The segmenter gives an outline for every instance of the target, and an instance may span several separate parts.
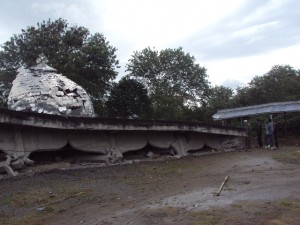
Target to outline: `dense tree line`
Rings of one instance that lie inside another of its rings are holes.
[[[246,87],[242,88],[238,88],[235,96],[234,103],[237,106],[243,106],[248,105],[261,104],[271,102],[276,102],[285,101],[296,100],[300,99],[300,72],[287,65],[274,65],[269,72],[262,76],[258,76],[254,77],[251,81]]]
[[[166,49],[159,51],[149,48],[134,52],[126,66],[126,76],[116,82],[118,63],[116,53],[117,49],[109,44],[103,34],[98,33],[92,34],[85,27],[71,26],[63,19],[53,21],[44,21],[36,26],[29,27],[3,44],[0,53],[0,107],[6,107],[6,98],[12,82],[16,75],[17,68],[21,66],[29,67],[35,64],[35,60],[41,53],[45,54],[49,61],[49,65],[54,67],[61,73],[84,87],[91,96],[94,102],[95,109],[99,116],[125,118],[158,119],[201,121],[205,122],[212,121],[212,115],[220,109],[283,101],[300,100],[300,72],[288,65],[274,65],[270,71],[263,75],[254,77],[248,85],[233,90],[222,86],[213,86],[209,83],[206,69],[198,64],[193,56],[184,52],[182,48]]]

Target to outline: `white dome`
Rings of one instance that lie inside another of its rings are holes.
[[[12,110],[21,111],[31,111],[40,113],[61,115],[76,116],[91,117],[95,116],[92,102],[86,91],[81,87],[61,74],[57,74],[55,69],[46,65],[47,60],[44,56],[40,56],[37,60],[37,65],[28,69],[22,68],[18,69],[18,74],[12,84],[13,84],[8,98],[8,108]]]

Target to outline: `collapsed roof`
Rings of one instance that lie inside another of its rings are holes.
[[[88,94],[83,88],[61,74],[57,74],[55,69],[47,65],[47,60],[42,54],[37,60],[37,65],[28,69],[22,68],[18,69],[18,74],[13,82],[13,84],[8,99],[8,107],[10,110],[35,112],[49,114],[73,116],[91,117],[95,116],[92,102]]]

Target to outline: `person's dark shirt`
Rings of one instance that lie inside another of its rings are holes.
[[[256,124],[256,130],[257,134],[261,134],[262,132],[262,123],[258,122]]]

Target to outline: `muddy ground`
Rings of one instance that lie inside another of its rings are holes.
[[[300,224],[300,147],[292,145],[282,147],[277,150],[258,149],[254,148],[249,151],[227,152],[185,157],[180,159],[164,157],[153,161],[143,161],[138,163],[133,161],[127,164],[106,166],[99,164],[81,164],[82,169],[71,165],[67,162],[37,166],[25,169],[18,178],[0,179],[0,224],[33,225],[151,225],[155,224],[164,225],[211,225],[236,224],[275,225]],[[226,176],[230,176],[220,196],[214,196]]]

